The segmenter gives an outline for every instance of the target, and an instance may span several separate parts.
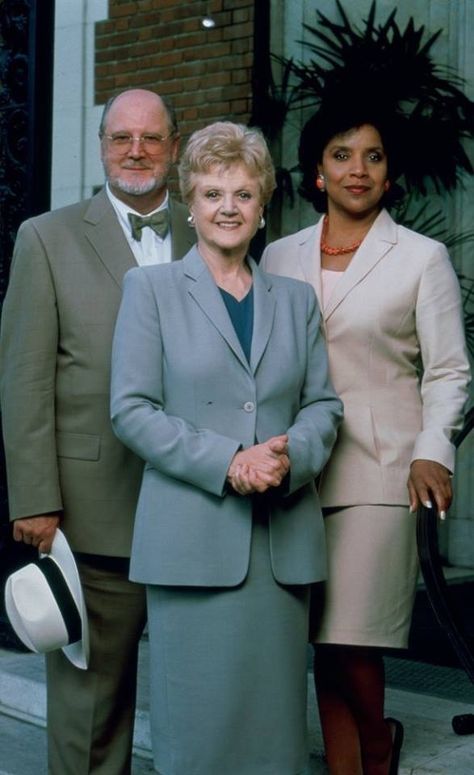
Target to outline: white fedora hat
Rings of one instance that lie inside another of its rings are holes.
[[[55,535],[50,554],[41,554],[36,562],[30,563],[11,574],[6,581],[5,592],[5,606],[12,627],[23,643],[31,650],[38,653],[44,653],[61,648],[72,664],[81,669],[87,669],[89,654],[89,642],[87,614],[79,576],[75,560],[64,534],[58,529]]]

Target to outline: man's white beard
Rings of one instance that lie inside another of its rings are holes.
[[[141,183],[137,182],[136,183],[125,181],[120,178],[110,178],[108,182],[110,185],[123,193],[134,196],[138,196],[150,193],[160,188],[160,181],[156,178],[150,179]]]

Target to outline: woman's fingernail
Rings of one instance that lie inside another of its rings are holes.
[[[439,515],[440,519],[444,521],[446,518],[446,511],[443,510],[439,512]]]
[[[431,509],[432,507],[432,502],[429,500],[427,500],[423,502],[423,505],[427,508]]]
[[[410,504],[409,511],[410,515],[411,514],[415,513],[416,509],[414,505]]]

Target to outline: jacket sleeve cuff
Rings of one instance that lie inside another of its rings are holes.
[[[430,460],[439,463],[444,466],[452,473],[454,472],[456,450],[453,444],[440,434],[433,431],[425,430],[420,433],[417,438],[414,447],[410,462],[411,464],[414,460],[421,459]]]

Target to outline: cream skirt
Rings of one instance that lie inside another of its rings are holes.
[[[407,646],[418,573],[416,538],[416,515],[410,514],[407,507],[366,505],[341,508],[326,512],[325,519],[328,553],[328,582],[317,586],[312,599],[311,630],[313,642],[352,645],[402,648]]]

